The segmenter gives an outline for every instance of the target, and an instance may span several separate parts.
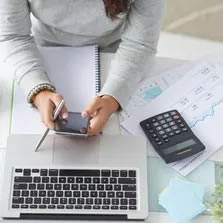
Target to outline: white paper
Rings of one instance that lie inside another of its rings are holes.
[[[52,83],[56,86],[57,92],[61,94],[64,97],[66,105],[69,111],[76,112],[80,112],[89,104],[96,93],[95,82],[96,71],[95,70],[95,46],[90,46],[86,47],[75,48],[69,47],[53,47],[41,48],[40,50],[48,76]],[[11,132],[13,134],[42,134],[46,127],[41,122],[39,112],[31,107],[26,101],[26,99],[22,90],[17,85],[15,88],[13,108]]]
[[[222,116],[223,112],[223,65],[209,61],[203,61],[198,64],[189,72],[185,74],[183,78],[174,84],[169,88],[160,96],[142,110],[138,110],[132,117],[127,119],[122,123],[123,127],[134,135],[144,135],[139,125],[140,121],[157,114],[163,112],[174,109],[176,109],[180,112],[195,134],[204,144],[206,148],[204,152],[195,155],[184,160],[169,164],[171,166],[180,173],[185,176],[201,164],[205,160],[209,158],[218,148],[223,145],[222,128],[223,124],[223,120]]]
[[[143,109],[156,98],[161,95],[164,91],[178,80],[183,77],[183,75],[187,72],[193,67],[194,63],[195,62],[187,62],[180,66],[178,66],[163,72],[158,75],[154,75],[154,76],[146,78],[142,82],[137,90],[129,100],[126,106],[122,111],[119,116],[120,122],[121,123],[126,119],[131,117],[136,112],[141,109]],[[147,152],[148,156],[157,157],[159,156],[156,152],[152,147],[150,143],[147,143]],[[131,133],[126,129],[122,126],[121,127],[121,134],[124,135],[131,135]],[[156,74],[156,71],[152,71],[155,72]]]
[[[146,77],[141,83],[136,91],[129,99],[127,104],[120,113],[123,122],[126,119],[131,117],[137,110],[142,109],[160,95],[170,86],[178,80],[184,76],[180,74],[183,70],[185,74],[191,67],[191,63],[187,63],[180,66],[181,67],[176,67],[174,68],[161,73],[162,74],[151,76],[153,77]]]
[[[120,113],[120,114],[123,118],[124,119],[131,117],[132,114],[139,109],[144,107],[154,99],[160,95],[169,85],[168,81],[167,81],[163,78],[164,77],[160,75],[158,76],[149,78],[143,81],[139,88],[130,98],[126,106]]]

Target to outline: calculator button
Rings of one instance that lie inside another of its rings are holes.
[[[168,123],[170,124],[168,125],[172,126],[176,124],[174,121],[172,121]]]
[[[184,132],[188,131],[188,129],[186,128],[182,128],[183,133]]]
[[[171,132],[167,135],[170,137],[174,136],[174,132]]]
[[[179,120],[180,118],[180,116],[178,115],[176,115],[174,116],[173,117],[174,120]]]
[[[166,112],[163,116],[165,117],[163,118],[167,118],[171,116],[167,113]]]
[[[167,132],[165,133],[168,133],[172,131],[171,128],[167,128],[165,131]]]
[[[162,125],[163,128],[168,128],[170,126],[167,124]]]
[[[185,127],[185,126],[182,122],[179,126],[182,128]]]
[[[158,131],[162,130],[162,128],[163,127],[159,126],[157,127],[156,128],[157,132]]]
[[[162,130],[160,131],[159,132],[160,136],[161,135],[165,134],[165,132],[166,131]]]
[[[171,127],[173,131],[174,130],[177,130],[178,128],[176,125]]]
[[[159,142],[160,140],[158,137],[154,139],[156,142]]]
[[[175,133],[176,134],[180,134],[182,132],[180,130],[176,130]]]
[[[163,139],[167,139],[169,137],[167,135],[163,135],[162,137]]]
[[[154,123],[153,124],[154,128],[155,127],[159,126],[159,124],[160,123],[156,122]]]
[[[164,140],[166,143],[170,141],[168,138]]]
[[[154,133],[154,130],[152,129],[147,130],[150,132],[148,133],[152,133],[150,134]]]
[[[177,112],[175,111],[171,111],[170,114],[172,116],[177,115]]]
[[[166,119],[167,122],[171,122],[173,119],[170,117]]]
[[[177,122],[175,123],[180,124],[182,121],[180,119],[175,121]]]
[[[161,126],[162,125],[166,123],[166,121],[164,119],[160,121]]]
[[[152,136],[153,138],[157,137],[157,134],[153,133]]]
[[[146,129],[150,129],[150,127],[151,127],[149,123],[146,123],[145,126]]]
[[[163,119],[163,117],[164,116],[161,115],[157,116],[157,120],[159,120],[159,121]]]
[[[153,122],[153,123],[157,121],[154,117],[151,121]]]
[[[157,145],[162,145],[162,142],[160,140],[158,143],[157,141]]]

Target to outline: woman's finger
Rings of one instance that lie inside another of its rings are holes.
[[[41,111],[42,119],[44,123],[48,128],[53,129],[54,129],[54,124],[53,115],[54,109],[54,105],[51,101],[47,101],[49,102],[47,103],[42,107]]]
[[[56,108],[58,106],[63,99],[64,98],[60,95],[56,93],[53,93],[51,98],[50,98],[54,104]]]
[[[56,107],[58,106],[63,99],[63,98],[62,96],[58,94],[54,94],[52,98],[53,99],[51,99],[55,106]],[[60,114],[64,119],[67,119],[69,115],[68,111],[66,107],[67,106],[64,106],[61,111]]]
[[[60,113],[60,115],[61,115],[63,119],[67,119],[69,116],[69,114],[66,106],[64,105]]]
[[[98,116],[96,116],[92,118],[90,124],[88,131],[88,135],[95,135],[99,134],[102,130],[104,126],[104,124],[100,119]]]
[[[104,126],[110,115],[105,112],[104,110],[100,110],[97,115],[96,115],[91,119],[89,128],[88,133],[90,135],[96,135],[98,134],[103,130]]]
[[[95,97],[93,101],[82,113],[82,117],[84,118],[95,115],[95,114],[100,107],[102,106],[102,102],[101,97],[97,96],[98,97]]]

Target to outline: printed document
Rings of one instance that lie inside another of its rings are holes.
[[[153,71],[155,75],[145,78],[141,83],[139,87],[136,91],[130,98],[126,106],[122,110],[120,113],[119,118],[121,124],[125,119],[132,117],[131,116],[138,110],[143,109],[156,98],[162,94],[165,90],[181,78],[182,78],[184,74],[191,70],[191,68],[195,65],[193,64],[197,62],[187,62],[183,64],[174,68],[159,72],[158,73],[160,74],[156,74],[157,72]],[[158,157],[158,155],[155,150],[150,148],[152,144],[147,144],[147,154],[150,156],[154,157]],[[123,126],[121,126],[121,134],[124,135],[131,135],[128,131],[127,129],[123,128]]]
[[[178,80],[183,77],[184,73],[188,72],[191,68],[193,66],[194,62],[188,62],[181,65],[164,71],[157,75],[150,76],[146,75],[146,77],[141,83],[136,91],[129,99],[127,104],[122,110],[120,113],[121,119],[121,121],[131,117],[131,115],[135,113],[136,110],[142,109],[151,102],[157,97],[162,94],[165,90]],[[156,73],[156,71],[151,71],[147,73],[151,75],[151,72]]]
[[[197,167],[204,161],[210,157],[213,153],[223,145],[222,129],[223,123],[223,69],[223,65],[217,62],[213,62],[211,60],[200,62],[192,69],[184,75],[184,77],[175,83],[156,99],[141,110],[137,110],[131,117],[122,122],[122,126],[134,135],[145,135],[139,126],[139,122],[147,118],[162,112],[174,109],[177,109],[182,115],[196,136],[202,141],[206,148],[203,152],[177,162],[170,164],[173,168],[184,176],[188,174]],[[153,149],[151,145],[149,149]]]

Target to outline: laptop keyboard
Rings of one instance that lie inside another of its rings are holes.
[[[11,204],[11,209],[76,209],[99,210],[122,210],[133,211],[137,210],[137,178],[136,170],[131,170],[105,169],[103,170],[97,169],[32,169],[14,168],[14,176],[12,197]]]

